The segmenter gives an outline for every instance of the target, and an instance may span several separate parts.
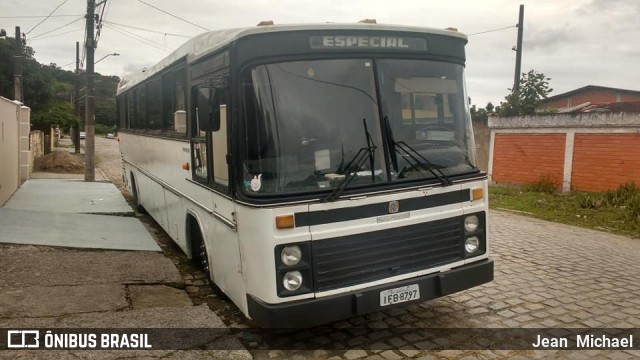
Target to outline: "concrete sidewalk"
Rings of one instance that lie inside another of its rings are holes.
[[[77,180],[41,179],[27,181],[0,211],[0,328],[192,328],[210,328],[217,329],[215,338],[196,338],[203,348],[229,350],[187,351],[102,351],[80,350],[58,351],[1,351],[0,358],[142,358],[187,358],[251,359],[251,355],[217,315],[205,305],[195,306],[185,291],[185,282],[173,261],[163,255],[160,248],[141,222],[137,219],[117,188],[109,183],[87,183]],[[120,251],[123,250],[153,250],[151,251]]]
[[[121,215],[134,215],[133,209],[128,205],[120,192],[113,184],[106,182],[87,182],[71,179],[32,179],[26,181],[0,210],[0,243],[28,244],[39,245],[105,249],[162,251],[141,223],[135,218]]]

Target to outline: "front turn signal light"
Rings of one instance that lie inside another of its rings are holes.
[[[475,188],[471,189],[471,201],[474,201],[483,199],[484,195],[484,189],[482,188]]]
[[[292,214],[288,214],[286,215],[278,215],[275,220],[277,229],[283,229],[294,228],[295,226],[294,215]]]

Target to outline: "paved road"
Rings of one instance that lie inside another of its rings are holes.
[[[319,358],[350,359],[364,358],[383,359],[416,358],[535,357],[556,356],[572,358],[600,357],[613,359],[640,356],[640,351],[521,351],[471,351],[449,350],[434,352],[422,351],[436,341],[426,328],[432,327],[487,328],[569,328],[575,327],[598,328],[640,328],[640,239],[632,239],[595,231],[537,220],[504,212],[492,211],[490,221],[491,250],[496,264],[494,282],[471,290],[407,308],[394,309],[294,333],[276,335],[255,329],[229,301],[215,296],[202,297],[229,327],[244,329],[238,335],[256,359],[315,357]],[[166,240],[166,236],[160,229],[155,235]],[[208,294],[207,285],[201,285],[201,293]],[[410,329],[399,333],[397,328]],[[113,160],[109,163],[116,167],[117,161]],[[194,270],[195,278],[202,277]],[[108,173],[117,174],[117,168]]]

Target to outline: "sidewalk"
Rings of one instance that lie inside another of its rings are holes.
[[[115,186],[106,182],[87,182],[71,179],[29,179],[21,186],[0,210],[0,243],[25,244],[103,249],[162,251],[141,223],[133,215],[133,211]]]
[[[155,241],[136,217],[116,187],[107,182],[88,183],[71,179],[40,179],[49,175],[40,172],[39,179],[27,181],[0,211],[0,328],[215,328],[222,329],[216,338],[202,338],[202,344],[214,349],[231,349],[204,351],[102,351],[96,352],[84,350],[52,351],[1,351],[0,357],[19,358],[68,358],[73,357],[108,358],[135,357],[190,358],[251,359],[250,355],[217,315],[206,306],[194,306],[186,292],[184,280],[171,260],[163,255]]]

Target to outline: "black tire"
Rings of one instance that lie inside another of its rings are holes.
[[[133,173],[130,174],[131,182],[132,195],[133,199],[134,209],[140,213],[145,214],[147,213],[143,206],[141,204],[139,198],[137,184],[134,177]]]
[[[192,252],[192,258],[195,263],[199,269],[203,271],[206,275],[208,280],[212,283],[210,272],[208,255],[205,243],[204,242],[203,237],[196,221],[194,220],[189,221],[190,225]]]

